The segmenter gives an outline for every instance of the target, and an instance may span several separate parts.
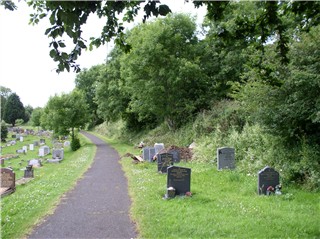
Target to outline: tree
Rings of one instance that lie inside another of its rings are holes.
[[[33,111],[33,107],[31,105],[27,105],[25,108],[25,114],[24,119],[23,117],[24,122],[28,122],[29,121]]]
[[[31,120],[32,127],[33,126],[39,127],[41,124],[41,116],[43,112],[43,109],[39,107],[35,108],[32,112],[31,117],[30,121]]]
[[[1,142],[5,142],[8,134],[8,128],[6,124],[2,121],[1,124]]]
[[[25,115],[25,109],[21,101],[20,102],[20,98],[16,93],[12,93],[8,98],[5,105],[4,110],[4,116],[3,118],[5,122],[12,124],[13,128],[15,125],[15,123],[17,119],[24,119]]]
[[[3,119],[4,111],[6,102],[9,96],[12,92],[11,89],[1,86],[0,87],[0,94],[1,100],[0,98],[1,104],[1,120]]]
[[[71,134],[73,140],[75,137],[75,129],[79,129],[85,126],[88,121],[88,107],[86,103],[84,95],[80,91],[75,90],[68,94],[56,95],[50,98],[47,104],[44,109],[43,113],[41,117],[41,126],[48,129],[53,130],[55,134],[62,135],[66,135]]]
[[[105,65],[96,65],[98,66],[94,66],[89,69],[85,69],[76,76],[75,82],[76,88],[83,92],[85,96],[86,102],[89,107],[90,113],[91,114],[90,118],[91,126],[89,127],[92,127],[103,122],[103,120],[99,117],[97,112],[98,106],[95,100],[97,82],[98,82],[100,75],[105,69]]]
[[[127,111],[139,114],[139,120],[157,117],[158,122],[166,122],[170,128],[174,129],[189,119],[196,112],[208,103],[208,95],[209,88],[206,76],[202,72],[199,59],[197,57],[196,46],[198,42],[196,35],[196,27],[195,20],[184,14],[172,14],[163,19],[158,19],[152,23],[142,24],[132,30],[128,35],[127,41],[132,47],[131,51],[121,58],[121,76],[124,80],[125,84],[124,88],[130,94],[130,102]]]
[[[81,35],[82,31],[81,26],[85,24],[90,14],[95,14],[102,18],[107,18],[106,23],[101,32],[101,36],[97,38],[92,38],[88,48],[97,47],[114,38],[116,43],[126,51],[130,50],[130,45],[125,41],[125,37],[123,23],[134,21],[138,16],[139,10],[143,9],[144,13],[143,19],[144,23],[150,16],[164,16],[171,12],[169,7],[156,1],[149,0],[149,1],[47,1],[30,1],[28,4],[34,9],[35,13],[31,14],[30,23],[35,24],[48,15],[51,26],[46,30],[45,34],[52,39],[50,46],[50,56],[54,61],[58,62],[57,72],[73,69],[78,72],[80,68],[76,61],[82,50],[87,48],[85,41]],[[219,36],[225,39],[233,39],[250,40],[258,31],[261,38],[254,38],[257,42],[259,48],[263,49],[263,44],[271,37],[278,36],[278,48],[280,53],[283,58],[283,62],[287,62],[287,52],[289,39],[287,29],[288,25],[284,18],[294,16],[296,26],[303,30],[308,30],[312,26],[317,26],[320,22],[320,3],[315,1],[307,1],[303,2],[297,1],[266,1],[253,3],[257,6],[257,15],[251,19],[245,14],[238,15],[238,12],[232,12],[237,4],[243,4],[243,1],[193,1],[196,8],[203,5],[207,7],[207,15],[210,20],[227,23],[220,25]],[[61,49],[66,47],[65,42],[59,38],[65,35],[66,34],[73,40],[74,47],[69,54]],[[1,3],[7,9],[14,10],[18,7],[11,1],[2,1]],[[231,14],[235,14],[233,20],[229,22]],[[122,16],[122,21],[118,19]]]

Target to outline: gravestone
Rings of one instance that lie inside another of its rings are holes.
[[[26,168],[26,170],[24,170],[24,178],[33,178],[34,176],[34,171],[32,165],[28,165]]]
[[[22,151],[23,149],[26,154],[27,152],[28,147],[27,146],[23,146],[22,149]]]
[[[189,168],[180,167],[176,166],[169,166],[167,170],[167,188],[173,187],[175,190],[175,194],[178,195],[184,195],[188,192],[190,192],[191,176],[191,169]]]
[[[23,142],[24,141],[24,137],[22,136],[20,136],[20,142]]]
[[[64,150],[62,149],[54,149],[52,152],[52,158],[55,159],[61,159],[61,161],[64,157]]]
[[[16,145],[16,141],[15,140],[11,140],[13,141],[10,141],[11,146],[12,145]]]
[[[235,150],[236,149],[227,147],[217,148],[217,166],[218,170],[227,169],[235,169]]]
[[[50,152],[50,148],[47,146],[43,146],[39,148],[39,156],[43,156],[41,157],[48,155]]]
[[[279,173],[272,168],[268,166],[266,166],[266,167],[259,171],[258,174],[258,193],[259,195],[262,194],[266,195],[268,187],[271,186],[274,188],[276,188],[276,186],[280,184],[280,180]]]
[[[15,191],[15,174],[12,169],[6,168],[2,168],[0,169],[1,177],[1,187],[0,192],[2,197],[3,196],[9,194]]]
[[[26,152],[22,149],[18,149],[17,151],[16,149],[16,153],[21,154],[21,153],[25,153]]]
[[[34,167],[41,167],[42,165],[41,160],[39,159],[33,159],[28,161],[28,165],[30,165]]]
[[[147,147],[143,148],[143,157],[144,161],[146,161],[153,162],[153,158],[155,155],[155,148],[153,147]]]
[[[163,148],[164,150],[164,144],[162,143],[155,143],[154,146],[155,150],[155,154],[158,154]]]
[[[172,149],[167,152],[170,153],[174,156],[173,157],[174,163],[179,163],[180,161],[180,154],[179,150],[175,149]]]
[[[45,144],[45,139],[40,139],[40,145]]]
[[[34,150],[34,144],[29,144],[29,150],[32,151]]]
[[[157,160],[158,166],[158,172],[161,173],[167,173],[167,169],[168,167],[173,165],[174,161],[173,163],[173,155],[169,153],[161,153],[163,154],[158,154]]]
[[[34,146],[39,146],[39,141],[34,141],[33,145],[34,143]]]
[[[64,147],[69,147],[70,145],[70,141],[65,141],[64,143]]]

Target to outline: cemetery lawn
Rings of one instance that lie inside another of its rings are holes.
[[[34,168],[34,179],[25,184],[20,185],[16,185],[16,191],[12,194],[1,199],[1,238],[23,238],[29,233],[34,225],[39,222],[47,215],[53,212],[55,207],[59,202],[62,195],[74,187],[76,182],[90,166],[93,160],[96,148],[90,141],[81,135],[80,136],[82,148],[73,153],[68,146],[64,151],[64,160],[57,164],[44,162],[42,168]],[[23,177],[23,171],[19,169],[26,167],[27,161],[34,158],[40,158],[36,156],[40,147],[35,147],[35,151],[28,151],[26,155],[21,154],[19,158],[8,160],[5,161],[5,167],[11,166],[16,174],[16,180]],[[24,142],[17,142],[17,145],[4,148],[1,154],[15,153],[15,150],[25,145],[31,144],[35,140],[39,140],[39,137],[29,135],[25,137]],[[52,147],[51,140],[46,137],[46,143],[50,148],[52,153]],[[45,158],[52,158],[51,153]]]
[[[176,165],[191,168],[191,187],[192,197],[178,197],[168,200],[162,199],[166,191],[167,175],[157,173],[157,163],[146,163],[133,164],[131,158],[123,157],[121,161],[122,166],[128,179],[129,191],[132,200],[131,217],[136,224],[138,228],[140,238],[320,238],[320,194],[305,191],[292,186],[284,186],[280,196],[262,196],[257,194],[257,175],[245,175],[236,171],[217,171],[216,164],[198,163],[180,163]],[[129,153],[140,155],[140,150],[102,137],[97,135],[111,145],[122,155]]]

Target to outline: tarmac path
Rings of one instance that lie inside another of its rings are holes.
[[[70,190],[63,198],[53,214],[47,217],[42,224],[36,227],[32,233],[28,238],[41,238],[45,239],[54,238],[66,239],[73,238],[84,238],[88,239],[99,238],[135,238],[137,235],[135,230],[135,226],[129,218],[129,210],[131,202],[128,195],[127,182],[119,162],[119,157],[118,153],[99,138],[86,132],[81,133],[89,138],[97,147],[95,158],[90,168],[77,183],[74,189]]]

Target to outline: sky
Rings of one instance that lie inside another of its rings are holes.
[[[14,1],[19,9],[13,11],[5,10],[3,6],[0,6],[0,85],[10,89],[19,96],[24,106],[30,105],[34,108],[39,107],[44,107],[52,95],[71,92],[75,86],[75,82],[76,73],[72,72],[72,68],[69,72],[64,72],[57,74],[55,70],[57,65],[49,55],[50,48],[49,47],[50,39],[44,33],[46,29],[50,26],[47,19],[43,19],[36,25],[29,25],[29,15],[34,11],[23,1]],[[108,53],[115,45],[111,42],[91,51],[83,51],[77,62],[82,69],[105,63],[105,60]],[[204,7],[196,10],[191,2],[185,4],[184,0],[162,0],[161,3],[167,4],[173,12],[184,12],[189,13],[193,16],[198,16],[198,23],[201,24],[205,11]],[[98,37],[104,24],[103,20],[92,14],[88,19],[87,24],[83,26],[83,37],[87,40],[93,36]],[[130,28],[139,23],[139,22],[126,26]],[[67,35],[63,38],[67,40]]]

